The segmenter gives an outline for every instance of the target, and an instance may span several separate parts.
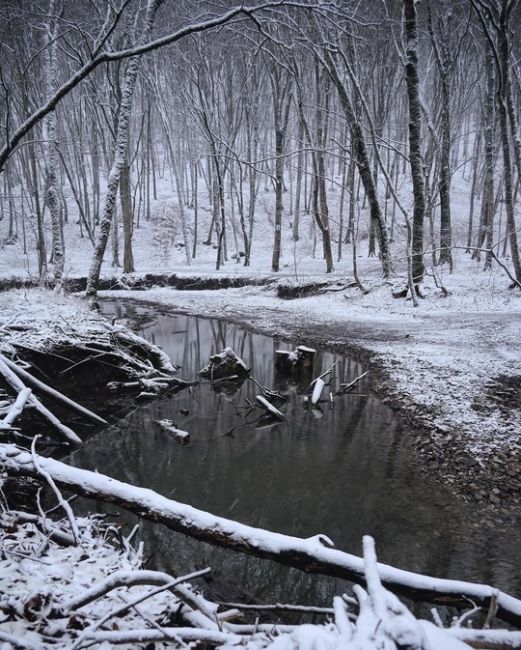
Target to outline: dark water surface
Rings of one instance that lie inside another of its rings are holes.
[[[374,535],[381,561],[406,569],[439,576],[490,582],[512,593],[521,596],[521,536],[511,527],[501,526],[482,514],[476,505],[463,502],[433,481],[425,472],[394,414],[370,392],[363,380],[356,394],[336,398],[332,408],[325,403],[319,413],[303,408],[302,387],[287,383],[274,372],[274,350],[294,348],[292,344],[256,334],[233,324],[168,313],[152,307],[121,300],[102,303],[105,314],[126,317],[137,332],[164,349],[174,361],[182,366],[178,376],[191,380],[208,361],[208,357],[228,344],[244,359],[259,383],[287,393],[286,421],[271,427],[259,428],[259,409],[249,410],[246,400],[254,402],[258,389],[248,380],[235,391],[205,382],[189,390],[142,405],[117,424],[92,437],[71,459],[79,466],[91,468],[215,514],[274,531],[305,537],[325,532],[340,549],[360,555],[362,534]],[[268,562],[201,543],[143,521],[140,534],[151,566],[183,573],[205,566],[212,566],[214,594],[228,599],[250,594],[260,601],[329,602],[332,594],[346,587],[337,581],[308,575]],[[333,387],[352,380],[364,370],[356,361],[321,350],[315,357],[314,377],[337,361]],[[154,422],[167,417],[192,434],[189,445],[182,445]]]

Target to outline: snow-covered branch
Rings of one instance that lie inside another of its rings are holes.
[[[331,547],[321,535],[306,539],[290,536],[253,527],[214,515],[164,497],[151,490],[130,485],[101,474],[69,466],[59,461],[48,458],[38,458],[39,465],[60,485],[85,496],[116,504],[145,518],[201,540],[220,546],[263,558],[267,558],[307,572],[333,576],[356,582],[365,582],[367,569],[363,559]],[[521,601],[488,585],[425,576],[378,563],[376,569],[383,584],[397,592],[413,598],[446,605],[466,606],[470,600],[487,608],[491,598],[497,598],[498,618],[517,624],[521,623]],[[31,454],[13,445],[2,444],[0,448],[0,462],[7,473],[38,477]]]

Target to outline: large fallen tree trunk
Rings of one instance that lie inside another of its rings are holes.
[[[307,539],[280,534],[249,526],[205,512],[167,498],[147,489],[133,486],[98,473],[69,466],[57,460],[38,456],[36,466],[32,454],[12,444],[0,444],[0,470],[13,475],[22,475],[41,478],[39,470],[43,470],[58,484],[84,496],[116,504],[149,520],[161,523],[173,530],[216,545],[275,561],[311,573],[327,575],[359,583],[366,583],[363,558],[332,548],[332,544],[323,534]],[[521,626],[521,601],[488,585],[436,578],[410,572],[378,563],[378,573],[383,583],[395,591],[413,599],[452,606],[468,606],[469,600],[480,606],[488,607],[491,602],[497,604],[497,616],[507,622]]]

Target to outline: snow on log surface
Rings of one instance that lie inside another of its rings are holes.
[[[215,354],[210,357],[209,364],[199,371],[200,376],[206,379],[215,379],[230,378],[234,375],[238,377],[243,377],[249,374],[249,370],[244,361],[229,347],[225,347],[221,353]]]
[[[319,535],[306,539],[290,536],[253,527],[211,514],[164,497],[149,489],[136,487],[95,472],[72,467],[54,459],[38,457],[38,463],[59,485],[67,487],[83,495],[114,503],[153,521],[161,523],[174,530],[217,545],[276,561],[308,572],[333,576],[356,582],[364,582],[365,568],[363,558],[324,545],[326,537]],[[492,598],[497,598],[498,617],[514,624],[521,624],[521,601],[488,585],[448,579],[440,579],[403,570],[379,563],[376,567],[382,583],[405,595],[445,605],[467,605],[469,599],[478,604],[487,606]],[[5,473],[38,476],[31,454],[13,445],[3,443],[0,447],[0,462]]]

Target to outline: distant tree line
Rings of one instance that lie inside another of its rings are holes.
[[[78,237],[89,238],[93,247],[88,293],[94,296],[103,258],[111,241],[112,264],[134,271],[133,236],[135,227],[149,227],[159,184],[168,178],[177,209],[161,219],[175,219],[189,266],[203,244],[214,244],[217,270],[233,255],[248,267],[254,255],[260,196],[266,192],[273,198],[271,271],[280,271],[284,232],[295,241],[310,232],[328,274],[344,255],[351,255],[356,279],[357,243],[367,234],[367,255],[379,257],[385,279],[405,261],[412,296],[429,268],[453,264],[453,250],[463,248],[487,269],[497,260],[507,269],[513,283],[521,286],[516,207],[521,176],[520,101],[521,94],[520,3],[516,0],[437,0],[297,2],[288,0],[242,3],[228,0],[129,0],[109,1],[13,0],[1,4],[0,69],[0,218],[5,220],[7,240],[25,239],[26,229],[34,229],[40,278],[46,278],[50,261],[59,284],[67,254],[63,228],[74,208]],[[454,198],[454,178],[467,180],[465,197]],[[51,223],[49,243],[44,224]]]

